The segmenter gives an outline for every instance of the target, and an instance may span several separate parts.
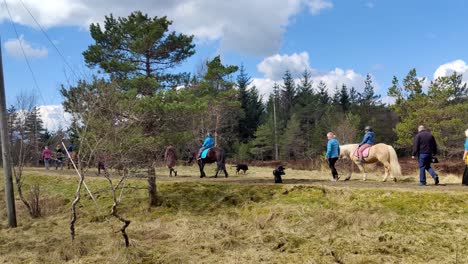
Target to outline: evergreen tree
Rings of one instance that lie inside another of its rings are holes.
[[[361,97],[361,105],[368,106],[373,106],[381,104],[380,100],[379,102],[381,96],[380,95],[376,95],[374,91],[374,87],[372,83],[372,79],[370,74],[368,74],[367,73],[365,82],[364,90],[360,97]]]
[[[296,86],[293,78],[290,72],[286,71],[283,77],[283,84],[281,88],[280,97],[280,107],[281,111],[279,117],[280,115],[281,122],[285,124],[290,118],[292,114],[293,107],[295,103],[296,95]]]
[[[216,90],[227,90],[233,88],[234,82],[230,78],[231,74],[232,74],[238,70],[238,66],[230,65],[225,66],[221,63],[221,59],[219,55],[212,60],[207,63],[207,71],[204,77],[204,82],[209,82],[211,87],[212,87]]]
[[[339,96],[339,104],[343,112],[347,112],[350,109],[351,105],[350,96],[348,92],[348,90],[345,84],[342,84],[342,88],[340,89]]]
[[[431,82],[427,93],[422,92],[420,82],[415,78],[416,74],[415,68],[408,73],[404,80],[403,87],[398,87],[396,80],[388,94],[397,98],[397,103],[391,107],[398,114],[400,121],[396,126],[395,131],[398,137],[396,143],[405,148],[410,149],[412,144],[412,140],[418,126],[422,124],[430,128],[438,143],[439,149],[443,151],[457,146],[457,142],[463,140],[463,135],[459,132],[464,130],[463,126],[468,122],[466,114],[468,110],[467,98],[467,93],[459,93],[467,87],[462,83],[461,75],[455,73],[451,76],[447,77],[440,77]]]
[[[320,81],[317,87],[319,99],[320,99],[320,103],[323,105],[327,105],[330,103],[331,99],[327,91],[327,87],[325,83],[322,81]]]
[[[264,114],[264,106],[259,95],[258,91],[255,86],[254,86],[249,89],[248,86],[251,82],[250,78],[245,71],[245,69],[242,65],[240,68],[240,73],[237,78],[238,93],[238,97],[240,102],[240,106],[244,113],[243,117],[239,119],[239,139],[242,143],[246,143],[253,138],[256,130],[262,121],[262,118]]]
[[[25,139],[27,139],[29,143],[30,149],[30,154],[29,156],[35,165],[39,164],[40,155],[43,145],[42,141],[44,137],[45,129],[42,120],[40,116],[39,108],[35,106],[31,111],[26,113],[24,125],[24,131]]]
[[[299,159],[304,158],[305,150],[305,141],[304,143],[305,138],[301,136],[302,134],[300,123],[297,117],[294,114],[288,122],[285,130],[281,137],[280,143],[280,147],[281,151],[280,151],[282,159]]]
[[[152,95],[159,87],[172,87],[179,77],[166,71],[178,65],[195,53],[193,41],[193,37],[169,31],[169,26],[173,23],[165,17],[157,17],[151,18],[137,10],[128,17],[115,19],[112,15],[105,17],[103,30],[98,23],[89,25],[91,36],[95,41],[83,54],[85,61],[89,67],[99,66],[105,72],[110,74],[112,79],[121,80],[121,86],[125,89],[136,88],[141,95]]]

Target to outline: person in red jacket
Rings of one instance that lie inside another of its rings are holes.
[[[44,161],[45,168],[48,170],[50,165],[50,161],[52,156],[52,151],[47,147],[49,146],[45,146],[44,150],[42,152],[42,158]]]

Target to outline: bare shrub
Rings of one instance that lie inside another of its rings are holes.
[[[29,194],[30,214],[33,218],[36,218],[41,216],[41,212],[40,195],[40,187],[38,184],[34,184],[31,186],[31,190]]]

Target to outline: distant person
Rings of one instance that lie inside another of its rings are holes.
[[[61,145],[57,145],[56,150],[55,148],[56,165],[55,167],[57,171],[58,167],[60,167],[62,170],[63,168],[63,166],[65,154],[65,150],[63,149],[62,149]]]
[[[71,152],[72,154],[75,150],[75,146],[73,142],[72,142],[67,149],[68,152],[71,156]]]
[[[213,140],[212,135],[209,131],[200,149],[199,150],[197,161],[201,159],[201,155],[203,151],[210,148],[214,146],[214,138]]]
[[[413,143],[412,158],[418,157],[419,167],[419,186],[426,186],[426,178],[425,171],[427,170],[434,180],[436,186],[439,184],[439,178],[436,172],[432,168],[430,164],[432,160],[433,156],[437,154],[437,144],[435,139],[431,133],[427,130],[425,126],[421,125],[418,128],[418,133],[415,137]]]
[[[67,168],[70,169],[72,164],[72,162],[76,161],[76,148],[74,143],[72,141],[71,143],[67,149],[69,156],[67,160]]]
[[[336,135],[332,132],[328,132],[327,135],[327,139],[328,139],[326,155],[325,156],[328,162],[332,175],[332,181],[337,181],[339,178],[338,173],[335,167],[335,163],[336,163],[339,157],[340,153],[340,149],[338,140],[336,139]]]
[[[466,138],[464,146],[464,149],[463,160],[465,164],[465,168],[462,180],[462,185],[467,186],[468,186],[468,128],[466,131],[465,129],[465,134]]]
[[[107,176],[108,171],[107,170],[107,157],[104,155],[100,155],[98,159],[98,163],[97,167],[98,169],[98,175],[102,174],[101,173],[101,169]]]
[[[364,150],[372,146],[375,142],[375,134],[371,126],[366,126],[364,130],[365,134],[362,141],[359,143],[358,150],[358,154],[359,160],[358,158],[358,163],[361,164],[363,163],[363,154]]]
[[[52,157],[52,151],[47,147],[49,146],[45,146],[43,151],[42,152],[42,159],[44,160],[44,164],[46,169],[49,170],[50,165],[50,161]]]

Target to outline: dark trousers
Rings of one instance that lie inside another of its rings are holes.
[[[467,185],[468,187],[468,165],[466,165],[465,168],[462,180],[462,184],[465,185]]]
[[[335,163],[337,162],[338,158],[339,157],[336,157],[332,158],[328,158],[328,162],[330,170],[331,170],[332,176],[335,180],[338,176],[338,173],[335,167]]]
[[[432,154],[428,154],[422,153],[423,154],[419,154],[419,166],[420,172],[419,176],[420,180],[420,183],[426,184],[426,178],[425,171],[428,171],[429,173],[434,179],[438,177],[438,176],[431,166],[430,166],[432,158]]]

